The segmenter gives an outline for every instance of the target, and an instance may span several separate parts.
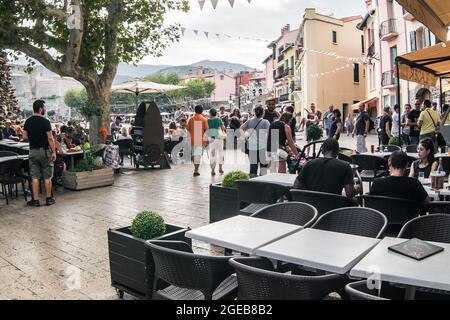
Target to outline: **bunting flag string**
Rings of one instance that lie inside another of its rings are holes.
[[[190,31],[196,35],[197,37],[200,33],[204,34],[207,39],[212,39],[208,36],[213,34],[215,35],[217,39],[225,38],[241,40],[249,40],[253,41],[270,43],[272,41],[265,39],[257,38],[253,38],[245,36],[235,36],[227,34],[218,33],[209,31],[205,31],[196,29],[191,29],[184,27],[180,27],[181,29],[181,33],[183,37],[186,36],[187,32]]]
[[[330,71],[323,72],[319,73],[313,73],[309,75],[313,78],[318,78],[319,76],[323,76],[338,72],[349,68],[355,68],[355,65],[353,64],[347,64],[347,65],[336,68]]]
[[[200,6],[200,10],[204,10],[203,9],[206,2],[206,0],[198,0],[199,6]],[[214,10],[216,9],[217,5],[219,0],[207,0],[210,1]],[[229,4],[230,4],[231,8],[235,8],[234,7],[235,0],[228,0]],[[253,0],[247,0],[248,3],[251,4],[251,1]]]
[[[367,57],[350,57],[338,55],[336,52],[322,51],[311,49],[304,48],[303,50],[306,51],[310,52],[324,55],[328,56],[335,57],[336,60],[345,60],[349,62],[360,63],[367,64],[368,62],[366,58]]]

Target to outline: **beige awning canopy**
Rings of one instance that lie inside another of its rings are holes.
[[[447,40],[448,28],[450,25],[450,0],[396,0],[403,8],[411,14],[419,21],[429,28],[440,40],[445,41]]]
[[[436,86],[439,78],[450,78],[450,41],[445,42],[422,50],[410,53],[397,57],[399,64],[400,79],[402,79],[430,86]]]
[[[374,98],[369,98],[367,99],[356,103],[351,106],[351,110],[353,111],[359,109],[360,104],[364,104],[370,106],[374,104],[376,106],[378,99],[378,97],[372,97]]]

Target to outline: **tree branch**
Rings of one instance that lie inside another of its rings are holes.
[[[115,75],[117,71],[118,59],[117,55],[118,37],[118,26],[121,21],[121,11],[123,4],[123,0],[111,0],[109,5],[107,9],[108,13],[108,17],[105,29],[105,59],[103,71],[100,77],[103,83],[109,87],[112,82]]]
[[[62,67],[65,72],[71,72],[75,69],[78,64],[81,49],[81,45],[83,37],[83,12],[79,12],[81,13],[79,17],[80,21],[79,22],[81,30],[74,28],[70,29],[69,43],[66,49],[66,53],[64,63]],[[78,6],[82,11],[79,0],[72,0],[72,5]]]
[[[43,8],[44,8],[45,13],[60,20],[61,21],[67,21],[67,20],[70,15],[66,12],[48,4],[47,4],[42,0],[15,0],[25,5],[33,7],[36,3],[36,2]]]

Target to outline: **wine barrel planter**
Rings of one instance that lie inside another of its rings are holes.
[[[121,228],[109,229],[107,233],[110,265],[111,281],[112,286],[118,290],[119,295],[122,299],[124,291],[140,299],[152,299],[152,294],[155,268],[152,256],[150,250],[145,247],[145,240],[137,238],[131,235],[130,226]],[[191,229],[166,224],[166,230],[165,234],[152,240],[170,240],[183,241],[191,244],[191,239],[185,237],[185,232]]]
[[[114,170],[110,168],[106,168],[102,169],[84,172],[79,172],[65,171],[62,176],[64,188],[77,191],[81,190],[114,185]]]

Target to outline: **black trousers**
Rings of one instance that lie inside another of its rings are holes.
[[[250,174],[257,175],[258,173],[258,167],[262,168],[266,168],[268,167],[266,155],[266,150],[264,149],[262,150],[249,150],[249,154],[248,154],[250,162]]]

